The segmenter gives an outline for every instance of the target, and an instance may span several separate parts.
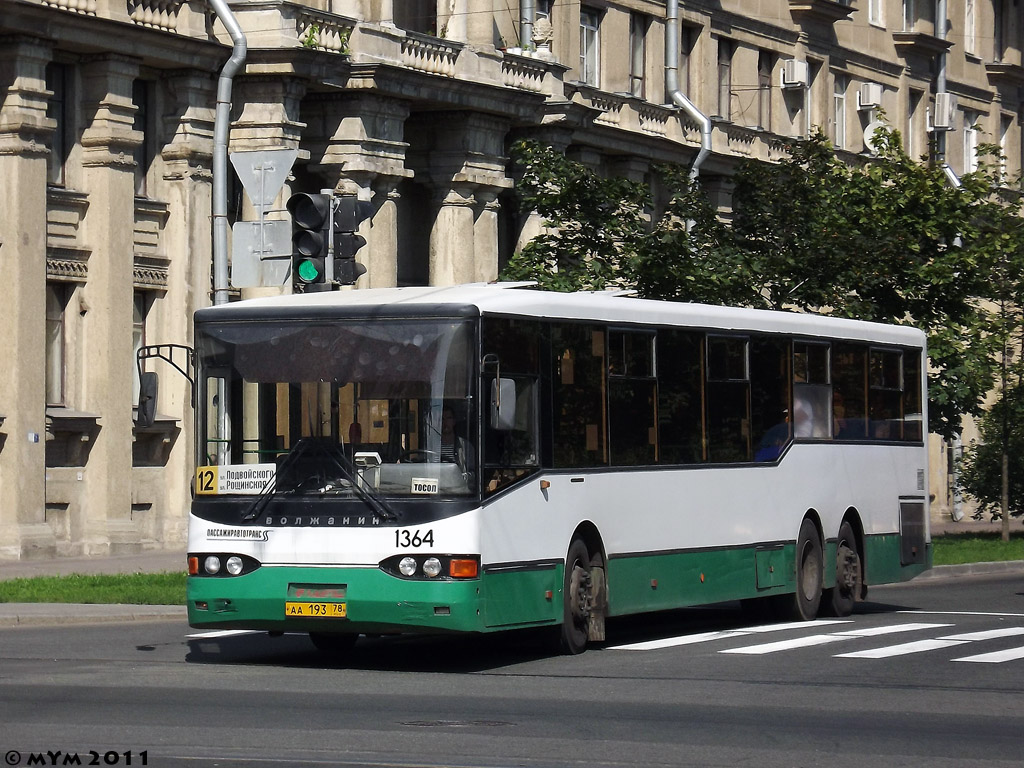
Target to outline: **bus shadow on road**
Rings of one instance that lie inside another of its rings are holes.
[[[490,671],[559,657],[552,631],[550,627],[540,630],[522,630],[490,635],[417,635],[361,636],[354,647],[343,654],[333,655],[318,651],[305,633],[294,633],[272,636],[264,632],[225,634],[211,633],[206,637],[190,637],[185,659],[188,663],[246,665],[299,668],[448,673],[469,673]],[[738,630],[755,626],[787,621],[733,602],[608,619],[606,642],[594,644],[594,649],[707,632]],[[856,621],[857,616],[893,613],[914,608],[890,603],[867,601],[857,604],[850,620]]]

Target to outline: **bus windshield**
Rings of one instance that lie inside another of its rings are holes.
[[[334,495],[350,493],[354,477],[370,491],[389,496],[462,496],[477,493],[477,459],[471,425],[477,424],[474,408],[474,329],[471,321],[451,319],[371,319],[264,320],[205,323],[197,327],[199,465],[233,467],[232,477],[276,478],[277,492]],[[261,484],[238,483],[236,493],[259,493]],[[340,462],[352,471],[336,471]]]

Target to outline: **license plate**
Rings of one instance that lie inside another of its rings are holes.
[[[346,603],[316,602],[295,602],[287,601],[285,605],[285,612],[287,617],[322,618],[346,618]]]

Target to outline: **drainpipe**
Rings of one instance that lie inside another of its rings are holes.
[[[666,4],[665,43],[665,75],[666,89],[669,101],[679,107],[700,126],[701,136],[701,147],[691,167],[690,174],[691,183],[697,179],[700,167],[711,151],[711,121],[679,90],[678,71],[679,38],[678,29],[678,0],[668,0]]]
[[[213,232],[214,305],[228,303],[227,203],[227,151],[230,121],[232,85],[233,78],[243,66],[247,50],[246,39],[233,13],[229,8],[226,0],[208,0],[209,4],[230,35],[233,42],[232,54],[222,69],[218,81],[214,136],[213,165],[213,191],[212,208]]]
[[[946,160],[946,131],[936,131],[935,141],[936,151],[936,160],[952,187],[961,187],[961,181]],[[945,40],[947,35],[947,0],[937,0],[935,28],[936,37],[941,40]],[[938,53],[936,81],[936,93],[947,93],[947,50]]]
[[[520,48],[525,51],[529,50],[532,44],[533,34],[533,26],[536,14],[536,9],[534,0],[520,0]]]

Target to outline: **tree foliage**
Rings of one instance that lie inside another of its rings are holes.
[[[1004,450],[1007,458],[1008,512],[1010,516],[1024,515],[1024,428],[1024,386],[1016,382],[1001,392],[1000,398],[979,420],[980,441],[966,447],[961,463],[960,488],[979,503],[977,517],[989,513],[994,519],[1002,516],[1002,479]]]
[[[723,222],[683,167],[655,167],[656,184],[667,202],[656,208],[647,185],[603,177],[537,143],[519,142],[513,156],[524,172],[519,187],[523,209],[537,211],[547,229],[512,259],[503,277],[533,280],[549,290],[631,288],[643,297],[812,312],[921,327],[930,339],[930,428],[949,438],[959,431],[962,414],[977,414],[998,373],[999,348],[1005,346],[1006,326],[1021,327],[1008,308],[1021,305],[1014,291],[1023,269],[1019,200],[1003,193],[1005,184],[994,155],[959,186],[951,185],[942,170],[911,159],[903,152],[898,132],[883,128],[875,134],[876,156],[857,166],[841,161],[821,133],[791,145],[788,156],[779,163],[745,162],[735,176],[732,223]],[[1006,296],[997,300],[995,276]]]

